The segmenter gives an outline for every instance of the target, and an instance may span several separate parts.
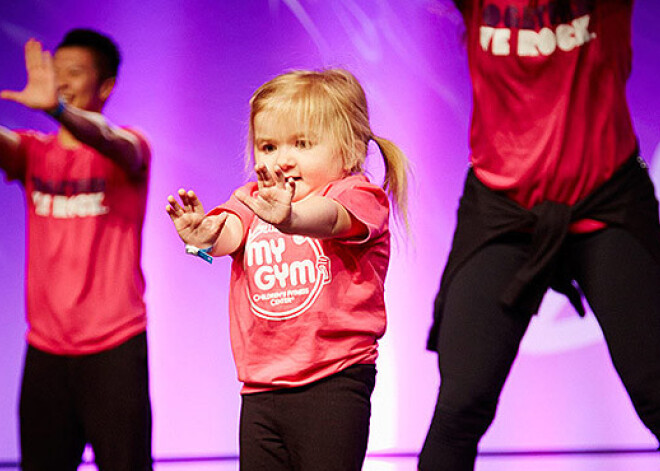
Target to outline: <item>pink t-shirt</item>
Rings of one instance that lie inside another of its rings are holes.
[[[386,193],[359,174],[329,184],[320,194],[336,200],[368,228],[368,234],[360,240],[321,239],[284,234],[258,218],[234,197],[210,213],[229,211],[240,217],[244,230],[244,240],[240,248],[233,256],[230,291],[230,332],[232,349],[244,394],[308,384],[356,364],[374,364],[377,357],[377,340],[385,333],[386,317],[384,298],[384,284],[389,258],[389,205]],[[250,183],[241,189],[250,195],[257,191],[256,183]]]
[[[471,159],[476,176],[491,189],[504,191],[515,201],[527,208],[546,200],[572,205],[583,198],[608,179],[635,150],[636,141],[626,100],[625,85],[631,70],[631,28],[632,0],[571,0],[569,11],[560,11],[557,1],[501,0],[465,0],[463,10],[467,27],[469,65],[473,83],[473,115],[470,135]]]
[[[145,284],[140,266],[141,234],[147,197],[148,171],[139,180],[130,180],[124,171],[109,159],[84,144],[72,150],[61,147],[56,135],[25,131],[20,133],[19,153],[14,160],[4,155],[1,162],[8,179],[19,179],[25,187],[27,206],[27,298],[28,342],[35,347],[56,354],[74,355],[95,353],[115,346],[146,329],[146,311],[143,295]],[[148,168],[151,153],[144,138],[134,132],[141,141]]]

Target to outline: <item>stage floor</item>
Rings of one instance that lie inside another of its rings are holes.
[[[475,471],[660,471],[660,453],[654,452],[643,452],[639,453],[568,454],[532,456],[482,456],[478,458]],[[239,471],[238,463],[232,459],[227,461],[171,462],[156,462],[155,471]],[[415,471],[417,462],[415,457],[368,457],[362,471]],[[97,469],[89,464],[80,468],[79,471],[92,471]]]

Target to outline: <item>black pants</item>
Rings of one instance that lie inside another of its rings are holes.
[[[449,287],[438,340],[439,365],[441,381],[435,413],[420,456],[419,466],[421,471],[469,471],[474,469],[478,442],[493,420],[499,396],[531,317],[529,313],[508,311],[497,302],[504,288],[525,259],[529,238],[525,236],[514,237],[490,244],[474,256],[458,273]],[[633,236],[620,229],[609,228],[590,234],[569,236],[567,244],[575,276],[603,331],[614,366],[631,398],[636,411],[644,423],[656,436],[660,438],[660,266]]]
[[[86,443],[90,443],[94,451],[96,463],[100,471],[136,471],[151,470],[151,413],[149,395],[146,334],[143,333],[110,350],[95,354],[72,357],[48,354],[29,345],[26,355],[20,402],[20,418],[22,469],[26,471],[72,471],[77,469]]]
[[[261,393],[243,395],[240,424],[240,471],[357,471],[361,469],[365,457],[369,432],[370,410],[370,397],[374,387],[376,371],[374,365],[354,365],[341,372],[306,386]]]

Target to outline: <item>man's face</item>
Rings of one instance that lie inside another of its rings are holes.
[[[99,74],[92,52],[86,48],[75,46],[67,46],[56,50],[54,57],[54,68],[59,96],[68,104],[81,109],[89,111],[100,112],[107,98],[100,81]]]

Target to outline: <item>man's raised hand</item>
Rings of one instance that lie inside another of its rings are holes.
[[[24,89],[20,91],[3,90],[0,94],[1,98],[14,101],[30,108],[42,110],[52,110],[57,106],[58,100],[57,85],[52,56],[49,51],[44,51],[40,42],[34,39],[30,39],[25,46],[25,62],[27,73],[27,83]]]

